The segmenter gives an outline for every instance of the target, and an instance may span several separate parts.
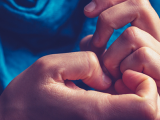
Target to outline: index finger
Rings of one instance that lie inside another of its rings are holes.
[[[71,53],[59,54],[49,55],[41,58],[34,63],[39,65],[35,65],[37,70],[37,66],[40,66],[38,74],[44,74],[44,71],[40,71],[44,69],[45,69],[46,74],[52,75],[52,79],[57,82],[64,83],[64,81],[69,80],[79,80],[79,79],[83,80],[84,83],[93,88],[99,90],[104,90],[108,88],[111,84],[112,81],[111,80],[102,70],[97,57],[93,52],[74,52],[76,53]]]
[[[133,24],[132,25],[137,27],[149,33],[150,34],[159,41],[160,39],[160,31],[159,33],[160,25],[159,17],[157,14],[150,4],[148,0],[129,0],[124,2],[123,2],[112,7],[102,12],[99,17],[97,25],[96,30],[92,38],[89,43],[91,43],[87,46],[92,46],[91,49],[91,51],[95,52],[100,53],[98,50],[102,51],[101,48],[105,48],[106,45],[114,30],[114,29],[118,29],[129,23]]]
[[[97,16],[103,11],[106,9],[108,9],[108,8],[120,3],[125,1],[127,0],[92,0],[89,4],[85,6],[84,10],[84,14],[88,17],[92,18]]]

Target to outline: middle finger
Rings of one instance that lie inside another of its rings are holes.
[[[148,0],[130,0],[123,2],[112,7],[102,12],[99,16],[99,17],[96,30],[90,43],[92,47],[91,47],[93,52],[94,52],[100,50],[103,51],[99,48],[104,48],[106,45],[114,30],[114,29],[118,29],[131,22],[132,25],[137,27],[147,32],[152,35],[152,36],[158,40],[160,40],[160,36],[159,31],[160,26],[158,23],[160,22],[157,14],[151,6]]]
[[[147,32],[143,31],[138,28],[134,27],[131,27],[126,30],[122,34],[109,48],[106,52],[103,57],[103,62],[105,66],[109,72],[115,79],[119,79],[121,76],[120,65],[123,60],[133,52],[142,47],[148,47],[150,48],[159,54],[160,54],[160,49],[159,51],[160,45],[160,43],[154,38],[149,34]]]

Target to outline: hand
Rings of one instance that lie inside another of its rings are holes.
[[[90,5],[88,5],[90,9],[86,9],[88,8],[86,6],[84,12],[88,17],[95,17],[99,15],[97,26],[96,30],[93,36],[91,35],[84,38],[81,42],[81,50],[90,50],[94,52],[99,56],[101,56],[104,52],[107,43],[114,30],[114,29],[118,29],[129,23],[147,32],[160,42],[160,31],[159,33],[160,26],[160,22],[159,18],[157,14],[150,4],[148,0],[93,0]],[[91,8],[96,8],[92,11]]]
[[[96,53],[99,57],[101,64],[103,71],[110,73],[113,79],[117,79],[121,78],[121,74],[127,69],[132,69],[137,71],[142,72],[152,77],[156,80],[157,86],[160,87],[159,79],[160,81],[158,66],[157,64],[150,63],[150,67],[146,64],[146,60],[145,60],[141,61],[141,65],[132,64],[132,67],[127,66],[136,60],[132,60],[131,55],[135,59],[139,59],[143,58],[142,56],[146,55],[146,49],[151,49],[160,55],[160,42],[159,44],[160,38],[160,33],[159,31],[160,27],[160,23],[159,18],[157,14],[151,6],[148,0],[100,0],[94,0],[94,3],[96,3],[96,8],[91,12],[84,11],[87,16],[94,17],[99,14],[99,20],[97,25],[97,29],[95,33],[92,38],[92,35],[85,37],[81,42],[80,46],[82,50],[90,50]],[[131,21],[132,26],[137,26],[135,27],[131,27],[126,29],[124,33],[113,43],[108,50],[105,50],[106,44],[114,29],[118,29],[121,25],[121,27]],[[100,34],[100,38],[104,38],[98,40],[101,45],[94,43],[96,37],[94,37],[97,32]],[[138,51],[143,54],[137,55]],[[129,55],[131,60],[124,60],[127,58],[129,59]],[[144,61],[145,61],[145,68],[144,66]],[[135,56],[136,53],[136,58]],[[152,70],[151,68],[152,65]]]
[[[103,59],[104,65],[112,76],[117,79],[121,78],[121,74],[128,69],[131,69],[135,71],[141,72],[148,75],[154,79],[156,81],[159,93],[160,93],[160,42],[158,41],[149,34],[146,32],[139,29],[135,27],[130,27],[114,42],[106,52],[103,57]]]
[[[132,90],[136,94],[117,95],[113,95],[105,93],[94,91],[86,91],[78,87],[72,82],[70,80],[82,79],[85,83],[97,89],[102,90],[107,89],[111,81],[106,77],[102,71],[97,58],[95,54],[91,52],[80,52],[78,53],[73,53],[52,55],[46,56],[41,58],[32,65],[18,76],[9,84],[0,97],[0,114],[1,120],[51,120],[62,120],[66,119],[81,120],[114,120],[118,119],[137,120],[151,120],[159,118],[158,112],[159,104],[158,95],[155,83],[153,79],[148,76],[141,73],[135,72],[130,70],[124,71],[122,81],[128,89]]]

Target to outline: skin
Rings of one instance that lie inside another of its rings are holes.
[[[132,14],[135,22],[128,20],[123,23],[131,22],[135,23],[136,28],[129,28],[117,41],[117,45],[115,42],[113,47],[118,48],[122,37],[124,37],[126,41],[134,41],[139,40],[138,38],[128,39],[133,37],[132,33],[133,29],[143,31],[155,41],[159,41],[158,24],[155,22],[157,17],[154,10],[152,14],[155,19],[152,19],[150,15],[146,14],[145,7],[150,4],[146,3],[142,10],[140,2],[133,4],[124,0],[114,0],[111,4],[111,0],[105,1],[106,0],[99,1],[97,0],[97,10],[90,13],[85,12],[86,15],[93,17],[101,14],[97,25],[97,29],[94,35],[84,38],[81,43],[81,48],[84,50],[90,50],[95,52],[97,56],[91,52],[83,52],[51,55],[43,57],[38,60],[31,66],[19,75],[9,84],[0,97],[0,115],[1,119],[10,120],[10,119],[15,120],[45,119],[50,120],[56,119],[60,120],[67,119],[104,120],[114,120],[118,119],[127,120],[156,120],[160,119],[159,110],[159,96],[156,85],[155,80],[149,76],[138,72],[127,69],[135,67],[129,64],[130,58],[125,66],[122,62],[112,62],[122,65],[119,70],[122,77],[116,82],[115,87],[117,95],[95,91],[86,91],[78,87],[72,82],[70,80],[82,79],[84,83],[100,91],[104,91],[111,86],[111,79],[103,72],[102,68],[105,67],[114,78],[118,77],[116,69],[111,72],[113,67],[111,64],[108,69],[107,63],[111,61],[113,56],[108,60],[108,54],[113,54],[117,52],[112,49],[105,51],[105,47],[109,37],[112,33],[113,29],[117,29],[119,26],[123,26],[124,24],[120,25],[115,20],[115,26],[112,26],[109,21],[116,19],[121,16],[118,15],[118,10],[111,20],[108,18],[103,19],[104,14],[112,13],[115,9],[125,5],[130,5],[126,11],[132,11],[134,7],[136,12]],[[139,49],[146,49],[153,52],[158,58],[158,54],[156,50],[144,45],[140,46],[134,42],[133,42],[137,49],[134,49],[134,52]],[[156,70],[155,64],[146,59],[150,62],[147,62],[145,69],[152,68]],[[93,41],[97,37],[94,37],[97,32],[99,35],[98,43]],[[141,68],[136,60],[137,56],[133,61],[139,69]],[[139,41],[144,42],[144,36],[141,36]],[[144,59],[140,59],[139,51],[137,55],[139,55],[138,60],[146,60]],[[128,17],[130,12],[122,17]],[[136,19],[135,14],[141,15]],[[99,60],[103,62],[102,66],[100,65]],[[150,18],[146,22],[145,17]],[[146,24],[151,25],[145,28]],[[129,53],[127,54],[131,55],[134,53]],[[126,54],[122,56],[126,58]],[[128,46],[127,42],[124,45]],[[144,17],[142,13],[145,13]],[[90,49],[86,49],[87,46]],[[145,54],[149,52],[144,52]],[[114,77],[114,72],[116,73]],[[100,4],[100,2],[104,3]],[[103,7],[99,6],[103,5]],[[109,12],[105,11],[109,10]]]
[[[43,120],[62,120],[66,119],[87,120],[129,120],[154,120],[159,118],[158,111],[157,111],[159,106],[158,93],[156,88],[156,84],[152,78],[144,74],[140,73],[130,70],[125,71],[123,74],[122,81],[126,87],[130,90],[134,91],[135,94],[113,95],[96,91],[87,91],[77,87],[74,83],[69,80],[82,79],[86,83],[91,85],[98,79],[99,82],[104,82],[101,75],[102,71],[98,59],[94,53],[90,52],[79,52],[77,53],[57,54],[46,56],[41,58],[37,61],[31,66],[15,78],[7,87],[2,94],[0,98],[0,112],[1,120]]]
[[[159,41],[160,39],[160,31],[159,33],[160,26],[160,22],[159,18],[157,14],[150,4],[148,0],[93,0],[96,5],[96,9],[91,12],[87,12],[84,8],[84,12],[86,16],[91,17],[99,16],[97,25],[96,30],[93,36],[89,36],[83,40],[82,39],[81,45],[81,49],[84,50],[88,49],[94,52],[99,56],[103,54],[106,47],[106,45],[114,30],[114,29],[118,29],[129,23],[133,26],[135,26],[147,32]],[[85,45],[88,44],[87,46]]]
[[[133,93],[133,91],[128,89],[124,84],[121,79],[122,76],[125,70],[130,69],[146,74],[152,77],[155,81],[157,85],[158,90],[160,93],[160,80],[159,73],[160,75],[159,67],[160,49],[159,51],[160,45],[160,35],[159,31],[160,27],[159,18],[157,14],[147,0],[112,0],[104,1],[106,0],[97,1],[99,0],[94,0],[97,6],[92,12],[84,11],[87,17],[92,17],[99,16],[98,22],[97,24],[97,28],[93,36],[91,34],[83,39],[80,44],[81,50],[87,50],[95,52],[99,58],[102,67],[104,72],[105,72],[115,80],[115,85],[110,87],[108,92],[112,93],[114,90],[114,93],[117,92],[120,94],[124,94]],[[132,27],[126,29],[122,35],[112,44],[108,50],[105,50],[108,41],[114,29],[117,29],[129,23],[131,23]],[[98,33],[98,38],[97,36]]]
[[[86,37],[82,40],[80,44],[81,50],[87,50],[95,52],[99,58],[99,60],[101,63],[103,70],[104,71],[115,80],[120,79],[122,75],[125,70],[130,69],[147,74],[155,79],[159,90],[160,85],[159,80],[160,80],[159,73],[159,69],[158,64],[159,66],[160,42],[159,44],[160,38],[160,31],[159,33],[160,25],[160,21],[158,16],[150,4],[148,0],[106,0],[93,0],[96,4],[96,9],[91,12],[84,10],[84,13],[89,17],[94,17],[99,15],[96,31],[95,31],[94,35],[90,35]],[[110,46],[108,50],[105,49],[108,41],[113,32],[114,29],[117,29],[129,23],[131,23],[132,27],[126,29],[122,35]],[[98,34],[99,37],[94,37]]]

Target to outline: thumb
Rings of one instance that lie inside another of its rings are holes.
[[[110,96],[112,97],[110,101],[109,99],[112,108],[114,108],[114,113],[117,109],[117,111],[125,111],[125,113],[123,116],[122,112],[117,112],[119,118],[122,118],[136,120],[154,120],[157,116],[158,104],[159,104],[158,100],[157,100],[159,96],[158,95],[157,88],[154,80],[150,77],[142,73],[137,72],[130,70],[126,70],[123,74],[122,78],[123,86],[120,82],[116,84],[122,85],[121,88],[124,87],[123,90],[127,90],[129,93],[129,90],[135,93],[136,94],[132,94],[114,95]],[[130,118],[127,118],[128,117]]]
[[[45,63],[48,63],[49,69],[50,70],[54,80],[57,81],[63,82],[67,80],[77,80],[81,79],[84,83],[95,89],[100,90],[106,90],[111,84],[111,79],[104,74],[99,63],[97,56],[92,52],[77,52],[73,53],[69,53],[61,54],[51,55],[47,57],[43,58]],[[54,75],[53,76],[53,71],[54,71]],[[49,62],[52,61],[54,62]],[[47,60],[48,59],[50,60]],[[57,77],[58,76],[60,77]]]
[[[149,98],[155,100],[156,100],[157,96],[157,87],[155,81],[150,77],[142,73],[137,72],[130,70],[126,70],[123,75],[122,79],[125,85],[132,91],[136,94],[141,97]]]

